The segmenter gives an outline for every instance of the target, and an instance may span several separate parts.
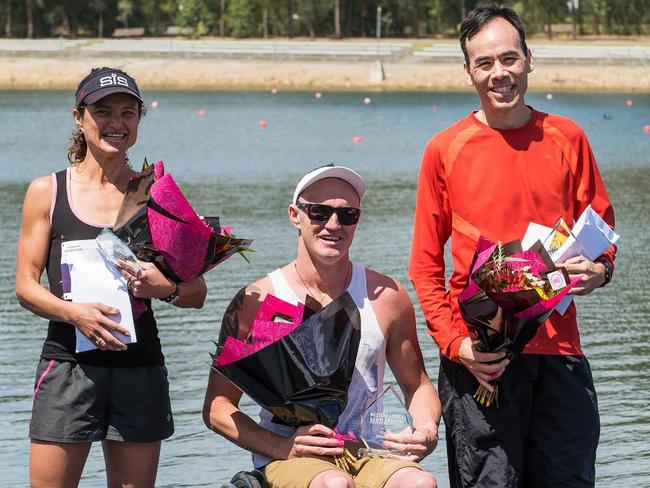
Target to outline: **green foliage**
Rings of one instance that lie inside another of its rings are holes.
[[[339,7],[339,27],[342,37],[375,37],[377,6],[382,6],[382,37],[456,37],[462,17],[477,4],[479,0],[0,0],[0,36],[25,37],[30,30],[35,37],[66,36],[96,36],[100,28],[107,36],[117,27],[144,27],[147,35],[160,36],[172,25],[192,28],[194,35],[219,35],[223,4],[225,35],[237,37],[285,36],[330,37],[335,36],[335,4]],[[567,0],[502,0],[502,4],[514,7],[524,20],[529,34],[564,35],[575,28],[577,34],[600,35],[650,35],[650,0],[580,0],[575,16],[567,9]],[[31,23],[28,13],[31,8]]]
[[[179,0],[178,3],[176,18],[176,25],[183,27],[189,27],[193,29],[195,35],[205,35],[214,27],[215,21],[215,15],[208,7],[207,3],[203,0]]]
[[[259,28],[261,21],[261,6],[259,1],[251,0],[229,0],[226,12],[226,25],[231,35],[238,38],[247,37],[255,37],[260,35]]]

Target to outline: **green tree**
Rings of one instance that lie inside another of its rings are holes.
[[[253,37],[258,35],[260,19],[260,4],[258,0],[230,0],[227,8],[226,25],[231,35],[238,38],[245,37]]]
[[[12,0],[4,0],[3,7],[4,7],[3,11],[4,21],[4,35],[8,38],[12,36]]]
[[[165,33],[166,28],[176,22],[176,18],[178,11],[178,4],[177,0],[141,0],[136,3],[133,16],[139,24],[145,27],[147,34],[152,35],[159,36]]]
[[[215,22],[216,14],[211,11],[204,0],[180,0],[178,3],[178,12],[176,17],[176,21],[179,26],[186,27],[191,27],[194,31],[194,35],[203,35],[208,33]]]
[[[118,9],[119,15],[118,13],[117,19],[122,23],[124,28],[129,28],[129,19],[133,12],[134,6],[132,0],[118,0]]]
[[[34,32],[34,22],[33,15],[34,5],[33,0],[26,0],[25,7],[26,5],[26,37],[32,39]]]

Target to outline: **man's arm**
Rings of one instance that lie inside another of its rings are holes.
[[[434,450],[438,441],[438,427],[441,415],[441,407],[438,395],[427,375],[417,337],[415,323],[415,315],[412,303],[406,291],[400,284],[389,278],[370,271],[370,283],[379,285],[375,288],[383,290],[373,305],[386,336],[386,353],[387,361],[404,395],[407,407],[413,418],[414,432],[407,432],[386,436],[386,446],[401,451],[412,460],[419,461]]]
[[[493,388],[489,381],[501,375],[506,367],[505,353],[482,353],[476,350],[461,317],[454,317],[445,281],[444,246],[451,234],[452,220],[452,211],[445,184],[445,169],[434,139],[426,147],[421,165],[417,190],[414,230],[410,263],[409,276],[415,288],[429,331],[444,357],[460,362],[475,376],[478,382],[490,390]]]
[[[576,153],[576,158],[574,170],[574,221],[578,219],[588,205],[605,220],[610,227],[614,228],[615,224],[614,212],[603,182],[592,150],[586,136],[582,130],[578,128],[577,132]],[[612,246],[595,261],[591,261],[583,256],[574,257],[562,263],[571,277],[580,277],[580,282],[573,288],[572,293],[576,295],[586,295],[603,286],[610,280],[614,270],[614,262],[616,251],[616,246]],[[607,266],[602,262],[608,262]]]
[[[459,328],[454,320],[445,281],[444,246],[451,234],[451,210],[444,180],[444,168],[434,139],[429,142],[424,152],[420,170],[417,189],[412,246],[409,270],[409,278],[413,284],[429,330],[443,356],[456,360],[461,341],[468,336],[467,330]]]

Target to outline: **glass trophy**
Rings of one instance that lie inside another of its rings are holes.
[[[109,229],[103,229],[97,237],[96,239],[100,252],[105,259],[119,267],[118,261],[123,260],[121,261],[133,262],[140,270],[140,264],[138,259],[128,246],[122,241]]]
[[[403,455],[403,453],[389,449],[384,444],[384,436],[387,432],[396,434],[408,429],[412,430],[412,419],[403,400],[393,384],[389,384],[366,409],[362,415],[360,437],[363,445],[358,452],[358,457],[390,457]]]

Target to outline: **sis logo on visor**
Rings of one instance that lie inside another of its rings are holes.
[[[87,105],[92,104],[109,95],[116,93],[126,93],[131,95],[143,103],[138,87],[134,79],[122,71],[113,69],[102,69],[91,75],[78,90],[75,98],[77,107],[83,104]]]

